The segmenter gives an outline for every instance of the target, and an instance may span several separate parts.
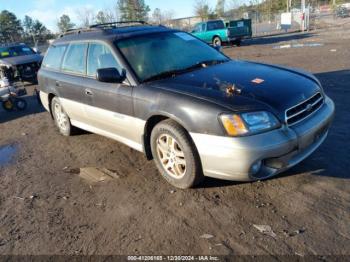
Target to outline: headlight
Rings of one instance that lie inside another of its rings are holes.
[[[229,115],[225,114],[220,116],[223,125],[228,135],[232,136],[236,136],[252,134],[268,130],[273,129],[279,126],[279,122],[274,115],[268,112],[264,111],[260,111],[258,112],[252,112],[239,114],[235,114]]]

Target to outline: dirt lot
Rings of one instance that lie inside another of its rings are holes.
[[[207,179],[201,187],[189,190],[175,190],[160,177],[153,162],[148,162],[143,155],[121,144],[95,134],[84,134],[67,138],[58,134],[48,114],[38,107],[33,97],[27,97],[31,109],[25,114],[0,112],[0,146],[13,145],[7,150],[16,152],[8,164],[3,153],[0,162],[0,254],[220,254],[294,254],[302,256],[308,254],[350,254],[350,176],[349,172],[350,142],[349,132],[350,128],[350,29],[335,28],[330,30],[246,41],[241,48],[225,48],[224,52],[234,58],[262,61],[303,68],[316,74],[321,81],[327,93],[336,103],[336,117],[328,138],[319,150],[301,164],[281,175],[263,182],[239,183]],[[100,167],[116,170],[120,177],[111,181],[90,185],[76,174],[76,169],[85,166]],[[276,236],[263,235],[254,225],[270,225]],[[309,46],[288,48],[287,44],[305,44]]]

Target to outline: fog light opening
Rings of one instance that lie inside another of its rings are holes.
[[[253,175],[257,174],[260,170],[261,169],[262,161],[258,161],[252,165],[250,170],[252,175]]]

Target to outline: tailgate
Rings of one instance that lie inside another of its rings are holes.
[[[245,36],[250,36],[249,28],[247,27],[230,27],[229,29],[228,27],[230,37]]]

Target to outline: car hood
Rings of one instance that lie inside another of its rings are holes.
[[[285,110],[305,100],[318,92],[322,92],[319,82],[314,76],[306,72],[289,68],[252,62],[233,60],[229,62],[205,68],[151,83],[162,88],[205,99],[221,105],[234,111],[264,109],[270,109],[283,121],[284,115]],[[233,84],[238,92],[226,92]]]
[[[11,57],[3,58],[0,59],[0,64],[4,64],[9,66],[14,65],[18,65],[30,63],[35,62],[41,62],[43,58],[41,55],[37,54],[32,54],[34,55],[27,55]]]

